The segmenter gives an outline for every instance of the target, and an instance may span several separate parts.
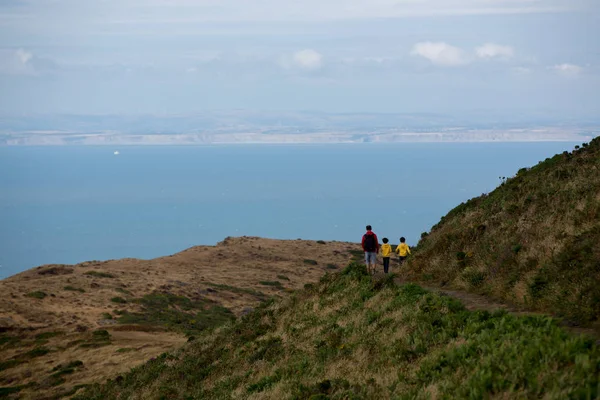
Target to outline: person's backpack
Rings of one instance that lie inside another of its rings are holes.
[[[365,251],[370,252],[375,252],[377,247],[376,245],[375,236],[373,235],[365,234],[364,237],[364,247]]]

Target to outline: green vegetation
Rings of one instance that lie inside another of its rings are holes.
[[[113,316],[109,313],[102,313],[101,318],[107,320],[112,320],[113,318]]]
[[[23,355],[23,358],[28,359],[30,359],[38,357],[43,356],[49,353],[51,350],[45,347],[36,347]]]
[[[184,296],[178,296],[173,294],[155,292],[138,299],[132,301],[142,306],[143,312],[137,313],[123,312],[117,320],[120,324],[134,324],[165,327],[170,330],[182,332],[188,335],[192,335],[234,319],[234,315],[226,308],[206,299],[192,300]]]
[[[75,291],[83,293],[85,292],[85,290],[81,288],[77,288],[69,285],[67,287],[66,285],[63,289],[67,291]]]
[[[53,331],[51,332],[47,332],[41,333],[35,336],[35,339],[38,340],[45,340],[59,336],[64,334],[64,332],[60,331]]]
[[[115,351],[118,353],[125,353],[133,351],[137,351],[136,350],[135,348],[120,348]]]
[[[428,292],[415,285],[396,286],[392,276],[376,281],[368,275],[364,266],[352,264],[340,273],[325,276],[320,282],[283,300],[264,303],[254,312],[211,332],[201,334],[184,348],[171,354],[164,354],[124,375],[121,379],[90,387],[79,399],[243,398],[252,395],[268,398],[310,399],[427,399],[436,397],[464,399],[495,398],[595,398],[599,395],[600,349],[589,339],[569,335],[551,318],[542,316],[516,317],[503,312],[468,312],[460,302],[449,297]]]
[[[84,348],[97,348],[106,346],[111,344],[110,333],[106,330],[100,329],[102,330],[97,330],[93,331],[91,337],[88,337],[86,340],[73,342],[73,344],[79,344],[79,347]]]
[[[528,308],[552,313],[572,323],[584,325],[600,320],[600,270],[598,262],[600,258],[600,154],[600,138],[596,138],[591,143],[572,152],[565,152],[548,159],[529,169],[524,167],[514,177],[503,179],[501,185],[491,193],[472,199],[450,211],[428,234],[423,236],[406,268],[407,278],[415,280],[433,280],[440,284],[473,291],[522,305]]]
[[[21,337],[9,335],[5,333],[0,333],[0,346],[2,346],[2,348],[7,347],[11,347],[18,344],[21,340]]]
[[[84,273],[84,275],[86,275],[101,278],[115,278],[116,276],[112,274],[104,272],[98,271],[89,271]]]
[[[27,298],[28,297],[39,299],[43,299],[48,296],[47,295],[45,292],[39,291],[36,291],[26,294]]]
[[[305,264],[312,265],[318,265],[318,262],[315,260],[308,259],[304,259],[303,261]]]
[[[124,304],[128,301],[120,297],[114,297],[110,299],[112,300],[111,301],[115,303]]]
[[[224,284],[218,284],[207,282],[205,282],[206,285],[215,288],[228,291],[233,293],[242,294],[247,294],[255,297],[262,301],[266,300],[269,297],[264,293],[253,289],[245,288],[241,288],[228,285]]]
[[[317,243],[320,244],[326,244],[326,242],[322,240],[318,240]]]
[[[277,281],[261,281],[259,282],[261,285],[277,287],[278,288],[282,288],[282,286],[281,282]]]
[[[277,275],[277,278],[283,280],[290,281],[290,279],[285,275]]]
[[[2,361],[0,363],[0,371],[2,371],[15,367],[20,364],[22,363],[22,361],[18,359],[10,359],[12,360]]]
[[[328,263],[330,264],[327,264],[326,268],[332,270],[338,269],[338,266],[334,264]]]

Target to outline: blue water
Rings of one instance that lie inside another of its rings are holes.
[[[371,224],[380,237],[388,236],[394,244],[402,234],[411,245],[446,213],[459,203],[496,187],[500,176],[511,176],[521,167],[530,166],[556,153],[572,149],[575,143],[484,144],[393,144],[273,146],[253,145],[190,147],[122,147],[118,156],[109,147],[0,147],[0,279],[38,265],[52,263],[75,263],[93,259],[150,258],[174,253],[194,245],[213,244],[228,236],[254,235],[272,238],[359,241],[366,224]]]

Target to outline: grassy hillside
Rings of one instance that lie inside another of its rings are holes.
[[[548,317],[515,317],[505,313],[469,312],[458,302],[448,297],[430,293],[412,284],[397,286],[391,278],[378,281],[367,275],[364,266],[352,264],[342,272],[325,276],[318,285],[310,286],[286,299],[270,302],[254,312],[209,334],[201,336],[177,352],[163,355],[103,385],[96,385],[79,395],[78,399],[284,399],[374,399],[481,398],[490,395],[496,398],[597,398],[600,368],[600,349],[589,340],[567,334]]]
[[[504,180],[498,188],[489,194],[480,196],[460,205],[446,215],[420,242],[414,257],[408,265],[407,278],[424,281],[432,280],[444,285],[471,290],[532,308],[553,313],[577,324],[594,324],[600,319],[600,137],[590,143],[547,159],[532,168],[520,170],[516,176]]]
[[[336,270],[347,263],[356,244],[336,242],[294,240],[284,241],[247,237],[228,238],[215,246],[197,246],[171,256],[148,260],[130,259],[86,262],[76,265],[51,265],[41,266],[0,281],[0,399],[5,395],[27,399],[61,398],[98,379],[102,380],[125,372],[165,352],[181,346],[192,336],[249,312],[261,302],[271,297],[284,297],[309,282],[315,282],[327,271]]]

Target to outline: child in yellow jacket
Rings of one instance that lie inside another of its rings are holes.
[[[409,247],[405,242],[405,238],[401,236],[400,240],[400,244],[396,247],[396,252],[399,256],[399,263],[401,266],[407,257],[411,252]]]
[[[387,243],[389,242],[388,238],[382,238],[383,244],[380,249],[383,258],[384,272],[386,274],[388,273],[390,262],[390,257],[392,253],[392,247]]]

